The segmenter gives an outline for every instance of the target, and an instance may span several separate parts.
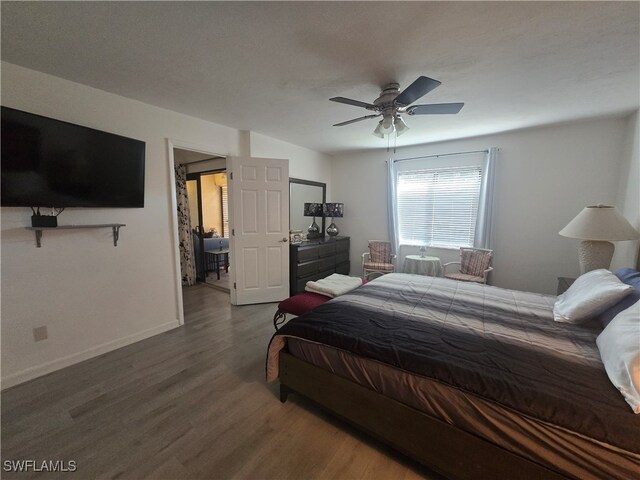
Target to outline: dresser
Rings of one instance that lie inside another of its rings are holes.
[[[304,291],[307,282],[324,278],[334,273],[348,275],[350,270],[349,252],[350,244],[350,237],[326,237],[315,239],[298,244],[290,244],[290,296]]]

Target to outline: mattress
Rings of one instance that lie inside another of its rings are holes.
[[[569,434],[572,439],[579,438],[603,448],[601,459],[596,462],[566,439],[555,445],[558,452],[571,453],[572,462],[601,465],[595,467],[600,473],[614,471],[605,467],[607,462],[627,463],[627,467],[617,469],[618,476],[639,469],[640,417],[633,414],[606,376],[594,341],[600,329],[596,325],[574,326],[553,322],[552,309],[554,297],[428,277],[390,273],[350,293],[333,300],[284,326],[271,342],[267,368],[269,380],[277,377],[277,351],[284,346],[287,338],[298,338],[380,364],[427,380],[482,401],[521,417]],[[547,445],[538,447],[548,457],[549,438],[560,438],[539,429],[537,435],[530,431],[524,435],[543,438]],[[452,413],[441,406],[436,408],[439,417],[451,422]],[[342,375],[355,381],[354,370],[342,366]],[[369,388],[385,390],[390,396],[395,389],[369,383]],[[402,402],[423,410],[425,405],[418,405],[403,395]],[[307,352],[305,360],[323,357]],[[536,446],[523,444],[520,448],[535,451]],[[339,371],[325,362],[322,368]],[[483,436],[491,433],[491,429],[484,428]],[[467,425],[472,431],[479,426]]]
[[[567,476],[583,480],[595,480],[607,478],[637,479],[640,471],[640,456],[608,444],[506,408],[496,403],[442,383],[331,347],[290,337],[287,341],[287,351],[298,358],[414,408],[430,416],[485,439],[507,450],[546,466]]]

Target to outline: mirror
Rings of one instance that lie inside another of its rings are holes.
[[[304,203],[326,203],[326,184],[324,183],[292,178],[290,178],[290,231],[301,230],[306,234],[308,228],[312,221],[312,217],[304,217]],[[321,228],[320,236],[324,236],[325,230],[325,221],[324,217],[316,218],[316,222]]]

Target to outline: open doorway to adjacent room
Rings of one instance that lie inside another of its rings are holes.
[[[229,292],[229,224],[228,209],[227,176],[225,170],[214,170],[203,172],[191,173],[187,175],[187,188],[190,207],[191,223],[193,227],[194,233],[201,244],[196,257],[196,277],[199,282],[203,282],[220,289]]]
[[[181,208],[184,214],[179,221],[183,227],[187,222],[191,232],[189,238],[191,245],[190,251],[195,269],[193,273],[196,281],[226,292],[230,292],[230,273],[231,266],[229,260],[229,227],[226,162],[224,157],[178,148],[173,148],[175,164],[185,166],[184,172],[186,202],[179,203],[179,217]],[[185,249],[185,240],[184,234],[180,240],[180,248]]]

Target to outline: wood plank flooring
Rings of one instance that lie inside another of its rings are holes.
[[[2,462],[6,460],[75,460],[78,469],[72,473],[2,472],[2,478],[155,479],[393,479],[440,478],[419,465],[325,413],[297,395],[290,395],[286,404],[279,403],[277,383],[267,385],[264,378],[266,346],[273,333],[272,318],[276,308],[275,304],[236,307],[229,304],[228,295],[205,285],[184,289],[185,325],[181,327],[1,392]]]

